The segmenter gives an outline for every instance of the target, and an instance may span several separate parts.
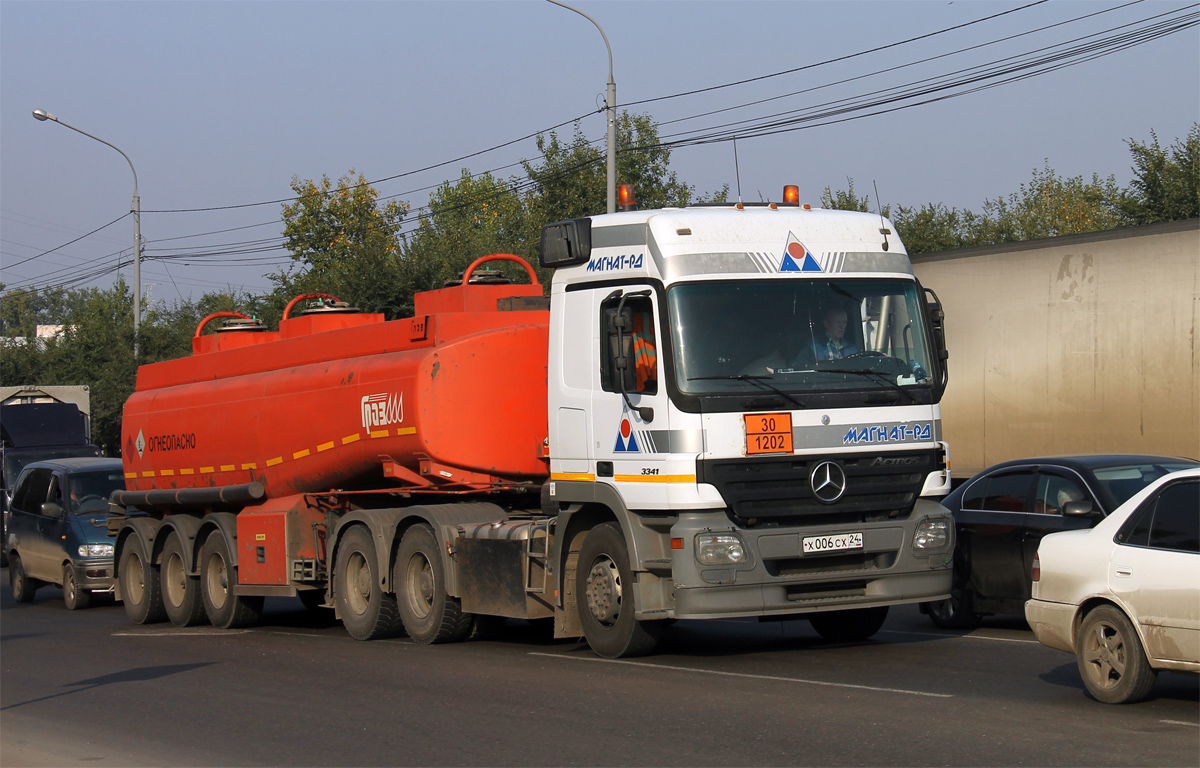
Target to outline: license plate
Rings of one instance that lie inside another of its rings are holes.
[[[808,537],[802,539],[802,550],[804,554],[812,554],[844,550],[859,549],[863,548],[863,534],[860,532]]]

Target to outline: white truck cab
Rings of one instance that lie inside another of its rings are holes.
[[[940,600],[949,596],[954,524],[937,499],[951,490],[947,446],[942,442],[939,402],[947,380],[941,310],[935,297],[916,282],[904,247],[887,221],[878,215],[775,204],[729,205],[617,213],[561,222],[544,227],[540,263],[553,269],[548,387],[550,467],[548,505],[570,547],[568,517],[600,505],[616,515],[628,547],[639,619],[809,615],[822,635],[850,638],[874,634],[891,604]],[[615,574],[603,588],[628,591]],[[569,592],[571,573],[558,580]]]

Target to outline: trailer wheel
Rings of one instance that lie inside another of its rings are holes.
[[[120,556],[120,577],[123,601],[127,616],[135,624],[159,623],[167,618],[163,607],[159,579],[159,569],[150,561],[144,542],[139,535],[133,533],[124,540]]]
[[[587,641],[594,652],[605,659],[646,655],[654,651],[664,626],[660,621],[640,621],[635,618],[635,579],[629,565],[628,549],[621,531],[614,524],[607,523],[596,526],[588,533],[580,552],[576,574],[576,596],[581,624]]]
[[[177,532],[173,532],[168,536],[163,549],[160,570],[160,577],[164,607],[169,620],[176,626],[183,627],[192,626],[203,623],[206,619],[199,577],[190,576],[186,571],[182,542]]]
[[[237,582],[237,570],[232,564],[227,541],[221,530],[212,530],[201,549],[201,593],[204,611],[212,625],[224,629],[253,626],[261,620],[263,596],[239,596],[234,594],[234,588]]]
[[[373,540],[368,530],[361,526],[353,526],[339,542],[335,570],[335,600],[341,620],[349,634],[356,640],[374,640],[398,635],[401,627],[395,595],[383,592],[379,585],[379,564]]]
[[[852,642],[865,641],[879,631],[887,617],[888,606],[881,607],[843,610],[814,613],[809,616],[809,620],[814,629],[826,640],[833,642]]]
[[[10,557],[9,569],[10,573],[10,583],[15,601],[23,603],[31,602],[34,598],[37,588],[42,584],[25,573],[21,557],[14,551]]]
[[[400,614],[406,631],[414,641],[424,644],[455,642],[466,639],[472,629],[472,616],[462,612],[460,600],[448,595],[445,588],[445,572],[441,548],[432,528],[424,523],[410,527],[403,535],[395,565],[393,583],[397,591]]]
[[[87,609],[90,605],[92,593],[79,587],[75,578],[74,570],[70,563],[64,564],[62,587],[65,606],[69,610]]]

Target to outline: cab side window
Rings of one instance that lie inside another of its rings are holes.
[[[617,357],[624,357],[627,362],[625,372],[625,390],[630,394],[656,394],[658,381],[657,343],[653,307],[650,299],[644,296],[626,298],[621,313],[622,320],[617,319],[617,310],[621,300],[619,296],[605,301],[601,306],[601,386],[607,392],[621,392],[615,361]],[[619,323],[624,323],[619,335],[616,330]],[[622,346],[618,346],[618,337]]]
[[[1034,502],[1033,512],[1041,514],[1061,514],[1063,508],[1068,502],[1089,500],[1090,496],[1077,480],[1063,476],[1051,474],[1039,474],[1038,487]]]
[[[25,477],[16,490],[12,504],[14,509],[29,513],[40,514],[41,504],[46,501],[48,492],[53,476],[52,471],[48,469],[34,469]]]

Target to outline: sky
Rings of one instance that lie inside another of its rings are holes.
[[[171,302],[213,291],[265,292],[269,274],[291,263],[281,245],[281,206],[293,180],[362,173],[385,196],[423,206],[431,188],[468,170],[510,177],[538,153],[532,139],[448,163],[556,126],[569,137],[575,117],[588,139],[604,140],[603,102],[608,65],[603,38],[586,18],[541,0],[478,2],[67,2],[0,0],[0,280],[6,288],[111,286],[119,273],[129,280],[134,228],[130,216],[81,239],[129,211],[134,187],[130,167],[116,151],[62,126],[32,118],[37,108],[122,149],[136,167],[145,247],[141,283],[151,300]],[[1175,142],[1200,118],[1200,34],[1198,4],[1160,0],[1102,3],[1077,0],[826,2],[579,2],[573,4],[601,24],[612,47],[618,107],[653,116],[663,138],[702,140],[674,147],[670,167],[701,195],[727,185],[746,200],[779,200],[784,184],[799,184],[801,201],[818,205],[823,188],[855,188],[894,206],[935,202],[979,211],[985,200],[1016,192],[1045,161],[1062,176],[1113,175],[1122,186],[1132,177],[1127,139]]]

